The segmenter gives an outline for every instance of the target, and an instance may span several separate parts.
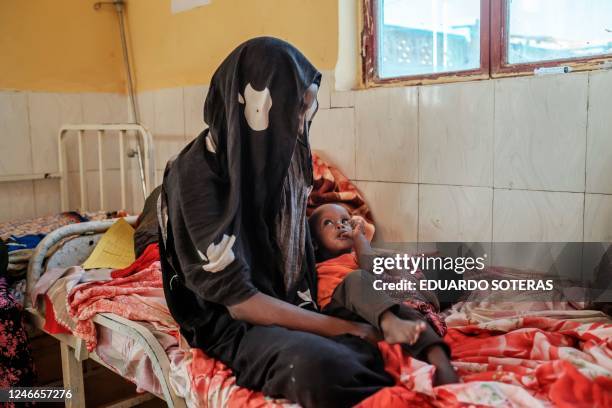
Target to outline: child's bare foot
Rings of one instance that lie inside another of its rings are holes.
[[[396,344],[400,343],[405,344],[412,345],[416,343],[420,334],[426,327],[424,322],[417,322],[401,319],[389,310],[381,316],[380,322],[380,326],[384,336],[384,340],[390,344]]]

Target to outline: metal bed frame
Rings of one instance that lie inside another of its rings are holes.
[[[66,152],[64,140],[70,132],[76,132],[77,136],[80,196],[80,208],[85,210],[88,206],[85,184],[85,172],[83,149],[83,140],[86,131],[93,131],[97,132],[98,179],[100,208],[104,208],[104,172],[103,139],[113,132],[117,132],[119,136],[119,153],[121,200],[122,209],[126,209],[126,180],[127,172],[125,160],[126,155],[138,158],[142,189],[145,199],[156,185],[156,178],[152,136],[146,128],[139,124],[83,124],[79,125],[65,125],[60,128],[58,135],[58,154],[62,212],[68,210],[68,174],[66,162]],[[138,139],[136,151],[125,152],[125,140],[128,132],[134,132]]]
[[[56,229],[46,236],[36,248],[28,266],[27,279],[26,310],[34,326],[44,332],[45,319],[43,314],[31,303],[30,294],[42,274],[49,268],[79,265],[87,258],[104,232],[113,225],[116,219],[72,224]],[[98,158],[99,168],[103,170],[102,139],[107,133],[114,131],[119,133],[120,151],[121,191],[122,205],[125,206],[126,176],[124,141],[126,132],[135,132],[140,137],[138,153],[139,157],[143,192],[145,196],[151,191],[155,180],[152,139],[150,134],[143,126],[135,124],[106,124],[104,125],[68,125],[61,128],[58,136],[62,202],[62,209],[65,210],[68,204],[68,184],[66,178],[65,153],[63,139],[68,132],[75,130],[78,134],[78,142],[81,208],[86,208],[87,201],[85,191],[83,156],[83,139],[85,131],[97,131],[98,141]],[[170,362],[164,349],[151,332],[143,325],[111,313],[101,313],[92,318],[95,324],[109,329],[131,339],[141,346],[151,362],[156,376],[161,386],[162,395],[158,395],[171,407],[181,408],[186,406],[185,400],[174,392],[169,380]],[[94,352],[88,352],[82,339],[66,334],[50,334],[60,342],[62,369],[64,387],[72,390],[72,398],[66,401],[66,407],[85,407],[85,402],[82,362],[89,358],[114,371]],[[146,393],[115,403],[109,407],[122,408],[134,406],[153,398],[152,394]],[[100,205],[103,206],[103,171],[100,171],[99,183],[100,187]],[[134,225],[138,217],[133,216],[125,218],[128,223]],[[64,239],[71,237],[54,252],[54,248]],[[144,148],[144,164],[141,158],[140,141]]]

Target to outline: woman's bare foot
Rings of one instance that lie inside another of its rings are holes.
[[[426,357],[429,363],[436,367],[435,375],[433,381],[434,386],[457,383],[460,382],[459,378],[450,362],[446,353],[439,345],[434,345],[425,350]]]
[[[380,326],[383,333],[384,339],[387,343],[394,344],[399,344],[397,343],[412,345],[416,343],[420,334],[426,327],[424,322],[417,322],[401,319],[390,311],[386,311],[381,317],[380,322]]]

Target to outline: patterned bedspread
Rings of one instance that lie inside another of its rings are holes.
[[[382,342],[378,344],[386,363],[386,370],[396,379],[396,386],[384,389],[361,403],[361,407],[457,407],[480,406],[511,407],[612,407],[612,324],[601,312],[573,310],[564,311],[565,318],[559,318],[554,310],[541,310],[538,317],[523,317],[519,311],[515,317],[508,317],[508,310],[503,311],[503,318],[452,326],[445,338],[453,350],[453,364],[458,371],[463,383],[436,387],[432,386],[433,367],[403,354],[399,346],[390,346]],[[201,350],[191,349],[174,365],[171,377],[178,391],[186,400],[189,406],[206,407],[273,407],[290,403],[267,399],[260,393],[238,387],[230,370],[222,364],[206,356]],[[453,312],[459,316],[462,312],[460,308]],[[583,324],[582,320],[600,320]]]
[[[36,234],[47,234],[56,229],[62,226],[81,222],[102,220],[127,215],[123,212],[109,212],[105,211],[89,212],[80,213],[75,211],[71,211],[58,214],[44,216],[26,220],[11,221],[0,223],[0,239],[7,240],[11,235],[16,236],[20,236]]]
[[[395,379],[396,385],[382,390],[361,403],[363,407],[437,406],[448,407],[479,406],[526,407],[612,407],[612,323],[603,312],[576,309],[564,302],[538,302],[497,303],[488,302],[464,302],[455,306],[447,318],[448,332],[445,338],[452,350],[452,360],[463,382],[459,384],[432,387],[433,366],[404,355],[399,347],[378,343],[388,371]],[[69,325],[58,323],[87,341],[90,348],[95,348],[99,355],[119,373],[136,383],[140,389],[159,394],[161,389],[142,348],[121,335],[108,331],[92,332],[91,318],[98,312],[112,312],[127,318],[143,321],[156,336],[168,354],[171,362],[170,380],[176,392],[192,407],[266,407],[289,406],[290,402],[270,399],[259,392],[238,387],[231,371],[223,364],[207,356],[199,349],[181,348],[161,290],[161,274],[158,261],[151,260],[116,278],[96,285],[92,282],[78,284],[67,291],[70,295],[52,296],[54,302],[47,302],[47,319],[74,319]],[[57,288],[51,286],[47,294],[57,293]],[[65,285],[71,280],[64,277]]]

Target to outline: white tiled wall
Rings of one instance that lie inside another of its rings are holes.
[[[585,157],[587,121],[588,72],[569,75],[507,79],[495,81],[495,108],[494,119],[495,125],[494,186],[500,188],[511,188],[556,191],[585,192]]]
[[[590,242],[612,242],[612,195],[592,194],[586,193],[585,206],[584,229],[585,233],[584,240]]]
[[[320,110],[313,126],[313,145],[350,175],[352,164],[345,165],[347,152],[354,147],[347,144],[340,150],[338,144],[350,139],[344,129],[348,126],[333,111],[354,112],[355,142],[355,181],[370,203],[379,228],[378,238],[388,241],[411,240],[426,241],[612,241],[612,116],[609,99],[612,94],[612,70],[556,76],[517,78],[402,88],[375,89],[345,92],[331,91],[329,110]],[[315,141],[338,133],[340,139],[322,144]]]
[[[127,97],[123,95],[108,93],[84,93],[81,95],[83,115],[83,123],[124,123],[128,120]],[[108,168],[119,169],[119,153],[118,134],[109,135],[103,141],[103,156],[108,164]],[[86,166],[86,170],[95,170],[98,168],[97,143],[97,132],[85,132],[85,141],[84,145]]]
[[[493,241],[498,242],[569,242],[582,241],[583,229],[583,215],[584,193],[577,193],[519,190],[496,189],[493,208]]]
[[[0,195],[0,221],[24,219],[31,217],[35,214],[34,197],[34,190],[32,182],[6,182],[1,185],[2,192]]]
[[[357,187],[364,195],[369,204],[372,211],[376,216],[377,224],[377,235],[378,239],[388,242],[409,242],[416,241],[417,237],[418,223],[418,212],[413,210],[418,209],[419,186],[417,184],[363,181],[355,181]]]
[[[107,93],[65,93],[0,91],[0,176],[58,172],[57,134],[61,124],[96,123],[119,123],[129,121],[128,99],[126,95]],[[141,120],[154,135],[157,168],[162,170],[167,159],[178,151],[192,138],[204,128],[202,115],[194,113],[201,109],[206,92],[206,87],[191,87],[144,92],[137,96]],[[60,212],[59,180],[55,179],[0,183],[0,221],[27,218]],[[104,140],[102,151],[105,160],[104,179],[105,192],[104,209],[121,209],[118,134],[110,134]],[[85,132],[84,151],[86,176],[87,208],[91,210],[100,209],[99,198],[99,176],[96,132]],[[79,207],[78,159],[76,134],[69,134],[66,142],[68,177],[70,193],[69,208]],[[136,159],[125,158],[128,170],[126,208],[131,211],[137,211],[142,207],[143,199]],[[128,138],[126,148],[135,144],[134,139]]]
[[[341,109],[322,109],[318,111],[316,118],[313,122],[310,131],[310,138],[311,148],[322,152],[322,158],[333,161],[343,172],[348,178],[355,178],[356,174],[355,163],[355,133],[354,110],[349,108]],[[327,158],[327,152],[334,154]]]
[[[0,176],[23,175],[58,172],[57,136],[61,124],[96,123],[113,123],[126,122],[128,109],[126,95],[106,93],[59,93],[18,91],[0,91]],[[56,213],[60,211],[60,197],[59,182],[56,178],[43,180],[11,182],[0,182],[0,221],[28,218]],[[105,209],[120,209],[118,177],[112,178],[113,172],[118,174],[119,161],[118,156],[118,145],[116,141],[108,140],[102,145],[106,163],[105,174],[110,173],[105,182],[108,192],[108,196],[105,201]],[[91,209],[98,209],[98,192],[97,183],[98,165],[96,149],[96,134],[85,134],[84,146],[85,167],[87,171],[87,191]],[[77,173],[78,167],[76,137],[72,134],[67,141],[67,165],[70,172],[69,182],[75,187],[70,202],[72,208],[77,208],[79,195]],[[128,200],[126,209],[132,209],[132,202]],[[127,165],[131,168],[133,160],[127,159]]]
[[[191,86],[183,88],[183,94],[184,118],[185,140],[188,142],[198,136],[205,127],[203,116],[203,103],[206,97],[209,88],[205,86]]]
[[[356,155],[356,179],[372,181],[418,182],[418,87],[392,88],[377,89],[355,93]]]
[[[490,242],[492,237],[492,208],[493,190],[489,187],[479,187],[420,184],[419,189],[419,204],[418,208],[419,222],[419,240],[425,242],[451,241],[462,242]]]
[[[378,238],[388,241],[587,241],[612,240],[612,117],[609,100],[612,90],[612,70],[555,76],[518,78],[414,87],[402,87],[339,92],[334,91],[332,72],[325,72],[319,94],[319,109],[311,130],[312,147],[339,167],[364,193],[377,220]],[[15,151],[8,158],[0,157],[0,175],[23,172],[55,170],[54,135],[60,123],[90,119],[123,118],[127,115],[127,98],[105,94],[62,95],[30,93],[0,92],[0,133],[27,135],[16,140],[0,137],[0,152]],[[167,160],[204,129],[203,104],[207,91],[205,84],[142,92],[137,99],[141,122],[154,134],[158,182]],[[9,218],[55,211],[52,196],[58,192],[53,181],[1,184],[2,189],[20,196],[17,201],[0,198],[1,217]],[[130,183],[132,201],[137,209],[143,201],[136,183]],[[95,162],[88,172],[88,179],[97,180]],[[96,188],[89,189],[90,200],[97,197]]]
[[[612,73],[608,72],[592,73],[589,78],[589,99],[587,142],[586,190],[590,193],[599,193],[612,194],[612,118],[611,102],[612,88]]]
[[[138,106],[140,117],[140,122],[153,134],[156,154],[155,160],[157,170],[163,170],[168,159],[177,154],[183,147],[200,133],[206,126],[203,119],[203,105],[208,88],[202,85],[185,87],[168,88],[138,93]]]
[[[27,92],[0,92],[0,153],[0,174],[5,175],[27,174],[32,172],[33,167],[32,156],[32,144],[29,136],[28,103]]]
[[[493,175],[493,159],[494,85],[492,81],[479,81],[481,82],[463,83],[422,87],[419,93],[419,116],[418,120],[419,134],[419,179],[420,183],[478,186],[491,186]]]
[[[57,140],[59,128],[64,124],[83,123],[83,108],[80,94],[38,93],[27,93],[29,109],[30,137],[32,141],[32,147],[33,169],[34,173],[50,173],[58,170],[58,153]],[[67,143],[67,157],[69,169],[76,171],[78,167],[75,143]]]

